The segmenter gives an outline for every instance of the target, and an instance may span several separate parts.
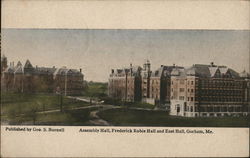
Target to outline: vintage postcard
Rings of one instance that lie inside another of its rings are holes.
[[[1,53],[1,157],[8,157],[249,157],[250,90],[250,1],[90,1],[56,1],[38,0],[10,1],[6,0],[2,4]]]

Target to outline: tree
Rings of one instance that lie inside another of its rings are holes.
[[[33,106],[26,114],[26,116],[32,120],[34,126],[36,123],[37,118],[38,114],[37,113],[38,109],[37,111],[37,106]]]

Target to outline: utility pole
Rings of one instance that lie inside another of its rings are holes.
[[[60,109],[61,113],[63,110],[63,93],[60,88],[61,87],[57,87],[56,90],[56,94],[58,94],[58,97]]]
[[[64,87],[65,96],[67,96],[67,76],[68,70],[66,70],[65,75],[65,89]]]
[[[63,109],[63,95],[64,94],[60,93],[60,110],[62,113]]]

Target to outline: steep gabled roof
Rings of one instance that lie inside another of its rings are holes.
[[[208,67],[210,74],[211,77],[214,77],[216,73],[218,73],[219,70],[218,67]]]
[[[200,77],[214,78],[227,76],[235,78],[238,78],[239,76],[239,74],[235,71],[232,69],[225,67],[227,66],[223,66],[207,65],[196,64],[191,67],[192,68],[187,69],[187,75],[194,75]]]
[[[226,74],[228,72],[228,68],[225,66],[220,66],[218,67],[219,69],[221,74]]]
[[[23,66],[22,65],[20,61],[19,60],[16,66],[17,67]]]
[[[14,69],[14,73],[17,74],[22,74],[23,73],[23,69],[22,65],[20,61],[18,61],[18,62]]]
[[[24,68],[33,68],[33,67],[30,61],[28,60],[27,60],[24,66]]]
[[[231,77],[235,78],[239,78],[240,77],[239,73],[234,70],[230,68],[229,67],[227,73],[230,73]]]

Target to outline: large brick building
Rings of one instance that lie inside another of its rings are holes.
[[[170,114],[174,115],[191,117],[200,116],[217,116],[240,115],[244,115],[248,114],[250,109],[249,104],[250,104],[249,100],[250,96],[249,89],[249,75],[247,74],[241,77],[238,73],[231,69],[225,66],[217,66],[212,63],[209,65],[194,65],[190,68],[186,69],[182,68],[177,68],[172,71],[171,76],[171,105]]]
[[[178,67],[174,65],[172,66],[167,66],[161,65],[161,67],[159,68],[151,74],[150,79],[150,93],[149,98],[153,100],[156,105],[164,105],[168,107],[170,106],[170,93],[171,93],[170,89],[171,83],[170,85],[171,77],[171,73],[174,68],[181,68],[183,67]]]
[[[54,92],[59,92],[65,95],[78,95],[82,93],[83,89],[83,79],[84,77],[81,70],[72,69],[68,69],[65,67],[59,68],[51,67],[53,68],[33,66],[28,59],[23,67],[20,61],[15,65],[12,61],[8,67],[7,62],[7,58],[3,56],[1,60],[1,91],[24,92],[24,93],[47,92],[51,93]]]
[[[162,66],[155,71],[151,71],[151,63],[147,60],[144,64],[142,68],[139,66],[134,66],[130,65],[130,68],[118,69],[112,71],[109,78],[109,96],[113,98],[118,99],[125,101],[140,101],[150,103],[156,105],[169,105],[170,101],[170,76],[172,69],[177,66]]]
[[[117,69],[115,72],[113,69],[109,79],[109,96],[118,99],[125,101],[138,101],[147,102],[162,107],[166,107],[170,110],[170,114],[174,115],[190,117],[203,116],[217,116],[240,115],[248,115],[250,108],[250,76],[248,73],[244,72],[240,74],[233,70],[225,66],[218,66],[213,64],[207,65],[196,64],[189,68],[180,67],[175,65],[171,66],[166,66],[162,65],[159,69],[151,72],[149,61],[146,61],[142,68],[139,67],[135,68]]]

